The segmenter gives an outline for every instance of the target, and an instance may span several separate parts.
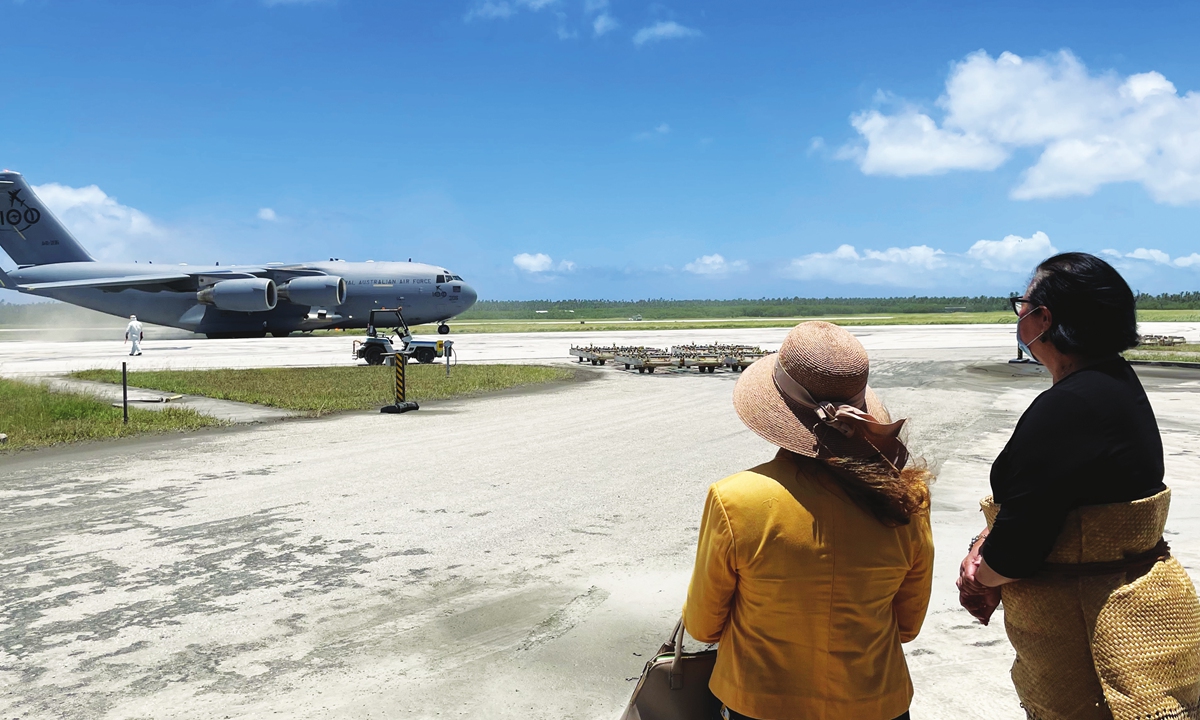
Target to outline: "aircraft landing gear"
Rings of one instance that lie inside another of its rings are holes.
[[[450,333],[450,327],[444,323],[438,324],[437,333],[441,335],[446,335]]]

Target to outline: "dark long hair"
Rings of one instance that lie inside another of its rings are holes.
[[[1071,252],[1055,255],[1042,262],[1035,271],[1027,298],[1031,303],[1049,308],[1053,324],[1043,337],[1052,343],[1060,352],[1094,357],[1119,353],[1137,344],[1138,340],[1135,298],[1129,286],[1116,269],[1102,259],[1088,253]]]
[[[823,460],[832,471],[839,485],[852,501],[865,510],[870,511],[882,524],[892,527],[907,525],[916,514],[928,511],[930,504],[929,486],[936,476],[921,462],[911,463],[897,474],[891,465],[877,458],[828,458]]]

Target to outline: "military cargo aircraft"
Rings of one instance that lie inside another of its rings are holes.
[[[293,332],[335,328],[366,328],[371,308],[400,307],[410,325],[438,323],[438,333],[450,333],[446,321],[472,307],[478,295],[461,277],[440,266],[409,262],[347,262],[332,258],[327,262],[241,266],[202,266],[96,262],[35,194],[19,172],[0,171],[0,245],[18,268],[7,273],[0,269],[0,286],[28,294],[51,298],[118,316],[137,315],[140,320],[218,337],[284,336]]]

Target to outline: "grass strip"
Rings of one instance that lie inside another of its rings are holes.
[[[158,412],[131,407],[128,425],[122,423],[122,410],[112,406],[110,401],[98,399],[89,395],[56,391],[40,386],[0,378],[0,431],[8,435],[8,442],[0,447],[0,453],[79,441],[108,439],[142,434],[193,430],[225,423],[185,408],[169,407]]]
[[[395,369],[387,366],[334,367],[231,369],[176,371],[135,371],[129,373],[129,384],[135,387],[278,407],[318,416],[334,412],[375,408],[392,402]],[[425,401],[474,395],[517,387],[570,379],[576,374],[572,369],[524,365],[461,365],[453,368],[448,379],[443,365],[410,365],[406,369],[407,400]],[[120,372],[112,370],[88,370],[71,374],[74,378],[112,383],[120,383]]]
[[[1129,350],[1124,353],[1125,357],[1130,360],[1200,363],[1200,344],[1180,344],[1182,345],[1168,346],[1142,345]]]

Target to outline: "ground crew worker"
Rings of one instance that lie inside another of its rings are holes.
[[[130,356],[140,356],[142,353],[140,348],[140,344],[144,338],[142,324],[137,320],[136,315],[131,315],[129,324],[128,324],[125,336],[125,340],[131,344]]]

